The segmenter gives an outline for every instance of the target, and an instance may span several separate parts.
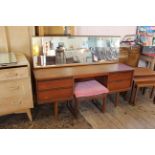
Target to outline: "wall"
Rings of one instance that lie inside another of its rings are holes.
[[[126,35],[131,34],[136,34],[136,26],[76,26],[75,29],[75,35],[110,35],[121,36],[121,38]]]
[[[34,27],[26,26],[0,26],[0,52],[7,52],[24,53],[30,60],[31,54],[31,38],[34,34]]]

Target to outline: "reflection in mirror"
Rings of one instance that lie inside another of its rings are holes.
[[[59,65],[72,64],[76,63],[79,64],[83,64],[99,62],[115,61],[118,60],[119,56],[120,37],[116,36],[92,36],[80,37],[76,36],[72,37],[68,36],[55,36],[53,37],[33,37],[32,39],[32,43],[33,61],[34,67],[56,66]]]

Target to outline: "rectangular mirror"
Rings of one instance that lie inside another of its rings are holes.
[[[32,46],[33,60],[33,64],[35,68],[51,66],[57,66],[78,64],[87,64],[98,63],[111,62],[118,61],[119,57],[120,37],[118,36],[55,36],[51,37],[32,37]]]

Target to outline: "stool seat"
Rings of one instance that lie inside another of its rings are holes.
[[[110,91],[109,90],[97,81],[95,80],[88,80],[90,81],[77,82],[75,85],[74,94],[76,98],[88,97],[102,95],[102,94],[106,94]]]

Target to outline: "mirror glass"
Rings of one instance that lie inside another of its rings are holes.
[[[120,36],[66,36],[53,36],[51,37],[32,37],[32,44],[33,62],[34,68],[39,67],[54,66],[70,64],[80,64],[97,63],[113,61],[117,61],[119,57]]]

